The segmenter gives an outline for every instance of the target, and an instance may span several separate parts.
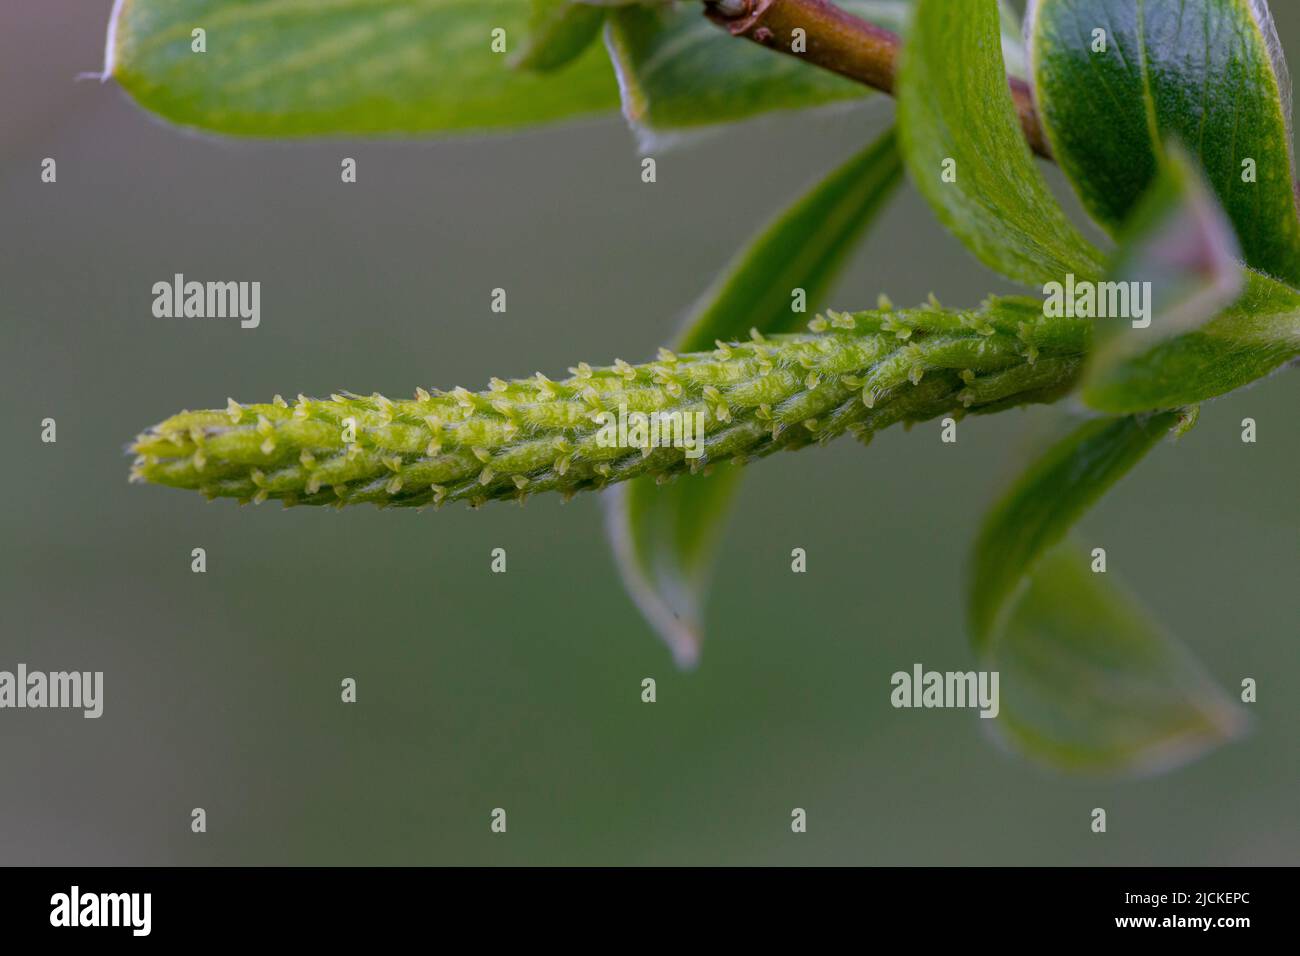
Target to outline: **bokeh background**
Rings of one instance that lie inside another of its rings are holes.
[[[997,750],[972,712],[892,710],[888,675],[917,661],[941,670],[973,667],[960,604],[964,558],[985,506],[1065,412],[1047,407],[965,422],[957,446],[941,446],[936,425],[771,459],[752,469],[722,551],[700,669],[681,674],[619,587],[596,497],[419,513],[256,508],[127,483],[126,441],[176,409],[342,389],[407,395],[417,384],[445,386],[652,354],[743,239],[792,197],[890,122],[888,100],[742,125],[659,154],[658,183],[642,185],[635,140],[618,117],[509,136],[436,142],[271,144],[211,139],[169,128],[136,108],[114,85],[73,79],[100,66],[110,0],[27,0],[0,6],[0,448],[0,668],[104,670],[106,714],[96,722],[67,711],[0,711],[0,862],[11,864],[1259,864],[1300,860],[1300,644],[1297,640],[1297,374],[1283,374],[1205,407],[1200,426],[1176,446],[1164,444],[1085,520],[1084,541],[1108,547],[1110,565],[1231,692],[1248,675],[1260,686],[1249,737],[1178,771],[1137,781],[1062,777]],[[909,186],[894,200],[833,298],[837,308],[938,296],[963,305],[1006,287],[946,235]],[[263,325],[153,319],[151,285],[174,274],[262,281]],[[1285,45],[1300,52],[1300,7],[1273,4]],[[359,184],[339,184],[339,158],[359,159]],[[43,156],[58,159],[58,185],[38,182]],[[508,549],[508,574],[489,573],[491,548]],[[1109,833],[1089,832],[1092,807],[1108,808]],[[1240,443],[1242,417],[1258,419],[1259,444]],[[339,703],[340,679],[358,680],[359,703]],[[808,574],[789,573],[793,546],[808,549]],[[508,288],[509,313],[488,311],[494,286]],[[489,812],[508,810],[508,835],[489,833]],[[790,834],[793,806],[809,810],[808,833]],[[207,809],[208,833],[190,833],[190,808]],[[38,440],[43,417],[58,419],[58,444]],[[644,676],[657,678],[658,704],[639,702]],[[208,574],[189,571],[194,546],[207,548]]]

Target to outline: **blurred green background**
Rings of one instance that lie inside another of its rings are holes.
[[[128,484],[124,446],[137,431],[179,409],[346,389],[408,395],[417,385],[482,387],[487,379],[651,355],[743,239],[792,197],[890,122],[889,100],[751,123],[658,153],[658,183],[642,185],[636,141],[618,118],[503,137],[434,142],[276,144],[220,140],[171,129],[135,108],[114,85],[73,79],[99,67],[110,0],[29,0],[0,8],[0,364],[5,465],[0,471],[0,668],[104,670],[105,715],[95,722],[68,711],[0,711],[0,862],[62,864],[1252,864],[1300,860],[1296,498],[1298,375],[1285,373],[1205,408],[1200,426],[1177,445],[1164,444],[1086,520],[1082,536],[1232,693],[1246,675],[1260,682],[1250,735],[1194,764],[1153,779],[1101,781],[1058,776],[998,750],[973,712],[892,710],[888,675],[915,662],[941,670],[973,667],[961,606],[963,561],[985,506],[1066,411],[1049,407],[966,421],[956,446],[940,445],[937,424],[767,460],[751,470],[721,556],[701,667],[682,674],[623,593],[604,541],[600,499],[414,513],[210,506],[194,495]],[[834,297],[835,307],[862,307],[883,290],[904,304],[933,292],[955,305],[1008,289],[947,236],[909,186],[891,205]],[[151,285],[172,275],[262,281],[262,325],[153,319]],[[1274,4],[1285,45],[1300,52],[1300,7]],[[339,183],[340,157],[358,158],[359,183]],[[39,183],[42,157],[58,159],[58,185]],[[491,808],[508,810],[508,835],[489,833]],[[340,704],[339,681],[357,678],[359,703]],[[494,286],[508,288],[509,313],[488,311]],[[1092,807],[1108,809],[1109,833],[1089,832]],[[1259,421],[1258,445],[1239,441],[1243,416]],[[489,573],[492,548],[508,549],[508,574]],[[190,549],[207,548],[208,574],[190,573]],[[207,809],[208,833],[190,833],[190,808]],[[38,440],[43,417],[58,419],[58,444]],[[808,574],[789,573],[794,546],[808,550]],[[808,833],[789,832],[794,806],[808,809]],[[640,703],[640,680],[657,679],[658,703]]]

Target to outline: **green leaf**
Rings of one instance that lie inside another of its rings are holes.
[[[1300,356],[1300,294],[1281,283],[1247,270],[1244,296],[1209,322],[1194,331],[1167,340],[1146,351],[1114,363],[1093,378],[1084,394],[1085,402],[1098,410],[1119,414],[1193,404],[1228,393],[1255,381]]]
[[[999,37],[999,12],[995,0],[918,0],[910,36],[905,46],[898,83],[900,133],[904,157],[913,180],[944,223],[983,263],[1011,278],[1034,286],[1069,274],[1093,280],[1103,271],[1100,254],[1076,231],[1050,193],[1029,152],[1009,93]]]
[[[1175,642],[1153,626],[1134,604],[1110,583],[1113,572],[1095,573],[1071,545],[1061,543],[1078,518],[1173,428],[1186,420],[1186,413],[1171,411],[1148,416],[1089,421],[1054,446],[1025,473],[987,517],[975,546],[969,592],[970,625],[975,645],[986,665],[1001,675],[1001,710],[996,723],[1007,740],[1032,756],[1063,768],[1088,771],[1142,772],[1185,759],[1237,733],[1240,719]]]
[[[530,0],[193,0],[183,4],[165,0],[122,0],[112,24],[107,70],[141,105],[175,123],[227,134],[285,137],[356,134],[406,134],[498,129],[600,112],[618,105],[617,85],[604,52],[594,45],[560,72],[549,76],[511,68],[508,57],[525,42]],[[493,29],[505,29],[506,53],[492,51]],[[192,51],[192,30],[203,28],[206,53]]]
[[[1127,0],[1037,0],[1030,12],[1031,64],[1041,119],[1056,157],[1090,213],[1106,228],[1117,232],[1158,173],[1160,146],[1172,136],[1186,145],[1206,171],[1210,183],[1235,227],[1250,266],[1294,284],[1300,281],[1300,227],[1293,188],[1294,169],[1290,133],[1290,79],[1265,0],[1181,0],[1177,3]]]
[[[792,310],[794,289],[803,288],[809,310],[823,301],[847,257],[901,180],[901,163],[892,129],[835,171],[774,220],[725,270],[677,338],[676,347],[683,352],[711,348],[715,341],[744,337],[752,327],[765,334],[790,330],[807,317]],[[608,491],[608,523],[613,547],[626,585],[642,611],[669,646],[681,667],[694,664],[700,649],[703,598],[717,544],[739,481],[741,469],[724,463],[707,475],[685,477],[660,486],[650,477],[636,479]]]
[[[1175,145],[1167,149],[1162,171],[1128,223],[1109,278],[1119,282],[1148,282],[1148,327],[1136,328],[1121,320],[1100,320],[1094,335],[1093,355],[1083,383],[1082,399],[1097,410],[1123,414],[1195,404],[1251,383],[1300,354],[1300,293],[1240,265],[1230,224],[1186,153]]]
[[[985,666],[1000,672],[1000,711],[993,728],[1012,747],[1059,769],[1086,774],[1144,774],[1164,770],[1196,758],[1239,735],[1246,725],[1243,716],[1180,644],[1159,629],[1132,599],[1104,575],[1092,573],[1082,555],[1068,543],[1047,553],[1039,562]]]
[[[764,228],[763,232],[738,254],[700,301],[674,345],[680,352],[710,349],[716,340],[744,337],[752,327],[765,334],[792,331],[806,325],[807,313],[793,311],[792,291],[800,287],[806,294],[806,309],[816,311],[858,241],[901,180],[902,166],[893,129],[837,169]]]
[[[703,597],[709,583],[718,544],[741,477],[741,469],[726,462],[709,474],[689,477],[660,486],[651,478],[641,478],[610,488],[606,497],[608,534],[625,586],[643,615],[669,646],[678,667],[689,668],[697,663],[702,641]]]
[[[619,73],[625,116],[634,127],[651,132],[665,132],[743,120],[769,111],[806,108],[869,96],[873,92],[863,85],[785,55],[731,37],[703,17],[699,1],[655,7],[629,7],[612,14],[606,42]],[[900,34],[905,30],[913,0],[842,0],[836,6],[870,23]],[[1024,72],[1024,55],[1018,19],[1005,5],[1002,9],[1002,38],[1009,65]]]
[[[532,12],[529,37],[523,49],[511,62],[516,68],[541,72],[551,72],[569,64],[586,50],[596,38],[604,21],[606,11],[600,7],[566,0],[532,0]]]
[[[1053,447],[1029,469],[987,517],[976,544],[969,603],[971,627],[977,647],[986,648],[1013,593],[1040,555],[1062,540],[1081,515],[1178,423],[1179,413],[1170,411],[1142,418],[1093,419]]]
[[[1148,325],[1142,328],[1139,320],[1131,328],[1147,341],[1166,338],[1198,327],[1241,294],[1243,282],[1239,248],[1233,228],[1187,153],[1175,143],[1167,148],[1162,170],[1124,227],[1118,251],[1111,261],[1109,278],[1116,281],[1150,283]]]
[[[1175,144],[1168,147],[1163,169],[1127,223],[1118,253],[1113,258],[1107,282],[1097,289],[1099,304],[1104,300],[1110,315],[1097,322],[1090,365],[1083,384],[1085,402],[1097,382],[1105,382],[1116,367],[1169,338],[1197,329],[1237,298],[1243,287],[1243,272],[1235,235],[1222,210],[1183,149]]]

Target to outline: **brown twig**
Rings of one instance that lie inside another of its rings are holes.
[[[705,15],[735,36],[747,39],[773,50],[791,55],[889,94],[893,94],[901,41],[897,35],[845,12],[826,0],[705,0]],[[1034,152],[1045,158],[1051,159],[1051,152],[1038,119],[1029,86],[1020,79],[1009,77],[1008,82],[1025,137]],[[792,48],[792,31],[797,28],[805,30],[806,51],[795,53]]]

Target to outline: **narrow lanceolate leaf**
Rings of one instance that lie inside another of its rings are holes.
[[[120,0],[110,30],[106,75],[114,76],[141,105],[175,123],[227,134],[280,137],[349,134],[406,134],[495,129],[532,124],[616,108],[618,87],[604,52],[595,44],[558,72],[544,75],[511,67],[511,57],[522,50],[528,34],[530,0],[316,0],[307,4],[280,0]]]
[[[782,214],[739,255],[702,300],[673,346],[681,353],[708,349],[715,341],[743,338],[751,327],[764,335],[792,330],[823,302],[840,268],[901,179],[901,165],[892,131],[852,158]],[[694,664],[701,644],[703,603],[715,553],[740,477],[739,469],[725,464],[709,475],[661,485],[645,476],[615,488],[608,500],[608,527],[624,582],[644,614],[669,645],[680,665]]]
[[[679,336],[674,348],[692,352],[709,347],[715,340],[745,336],[752,327],[765,334],[793,331],[806,323],[808,314],[821,307],[842,267],[901,180],[903,167],[892,128],[833,172],[782,213],[742,250],[703,297]]]
[[[517,68],[542,72],[550,72],[567,65],[588,49],[599,33],[606,14],[602,7],[566,0],[532,0],[532,14],[530,20],[528,37],[521,51],[511,61]]]
[[[861,84],[800,61],[796,56],[776,55],[751,43],[736,42],[702,16],[698,0],[653,6],[628,7],[612,15],[607,33],[607,46],[619,73],[625,117],[637,128],[660,133],[742,120],[771,111],[807,108],[870,96],[873,92]],[[904,33],[914,0],[842,0],[835,6],[868,22],[896,33]],[[1002,9],[1002,40],[1009,70],[1022,76],[1027,70],[1018,18],[1004,5]]]
[[[678,667],[692,667],[697,663],[703,638],[703,609],[718,547],[740,478],[740,467],[725,462],[710,473],[662,485],[646,476],[612,488],[607,504],[607,530],[624,584],[644,617],[667,644]]]
[[[138,437],[134,478],[222,497],[301,504],[421,506],[459,499],[475,504],[551,490],[569,494],[645,475],[667,478],[723,461],[742,461],[831,439],[849,430],[865,440],[882,427],[958,411],[989,412],[1020,403],[1056,399],[1076,382],[1089,330],[1081,323],[1035,323],[1036,301],[994,299],[978,310],[964,312],[929,309],[865,312],[815,320],[809,333],[718,345],[712,353],[668,354],[647,365],[579,366],[560,382],[538,376],[510,382],[495,379],[486,391],[424,392],[407,401],[351,395],[244,406],[231,399],[225,409],[180,413]]]
[[[1084,557],[1063,538],[1081,515],[1172,429],[1191,421],[1193,412],[1168,411],[1148,416],[1089,421],[1047,452],[1004,497],[987,518],[974,550],[969,605],[972,636],[987,667],[1000,673],[1001,705],[995,728],[1016,748],[1061,768],[1094,772],[1145,772],[1188,759],[1237,733],[1241,719],[1175,641],[1155,627],[1141,610],[1111,583],[1113,572]]]
[[[1179,422],[1180,412],[1170,411],[1142,418],[1096,419],[1085,423],[1036,462],[988,515],[976,545],[970,593],[970,621],[977,648],[989,648],[1000,614],[1006,610],[1014,593],[1043,552],[1062,541],[1069,529],[1116,482]]]
[[[1119,250],[1112,261],[1108,280],[1096,292],[1106,317],[1099,319],[1084,387],[1085,402],[1098,382],[1106,382],[1117,367],[1168,339],[1198,329],[1238,297],[1245,281],[1237,242],[1231,226],[1218,203],[1181,147],[1174,143],[1166,149],[1163,168],[1126,225]]]
[[[1072,274],[1094,280],[1102,271],[1101,255],[1074,229],[1048,189],[1026,145],[1008,87],[999,38],[999,13],[995,0],[918,0],[910,35],[905,46],[898,82],[900,136],[910,175],[945,225],[986,265],[1013,279],[1034,286]]]
[[[1236,229],[1249,266],[1293,284],[1300,282],[1300,228],[1293,189],[1294,174],[1290,126],[1290,80],[1266,0],[1037,0],[1030,10],[1029,35],[1031,65],[1041,119],[1055,155],[1089,211],[1103,226],[1117,232],[1157,174],[1162,143],[1172,137],[1184,144],[1198,160]]]

